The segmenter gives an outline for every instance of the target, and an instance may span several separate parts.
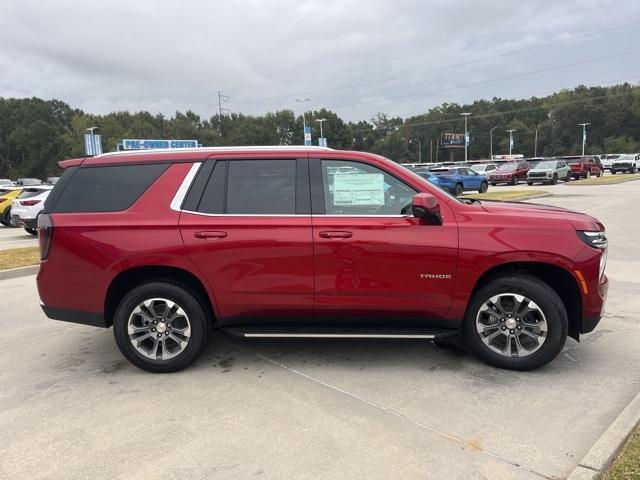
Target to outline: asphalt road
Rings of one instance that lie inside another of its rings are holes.
[[[37,237],[28,233],[22,228],[11,228],[0,225],[0,251],[15,248],[37,246]]]
[[[527,374],[490,368],[464,352],[415,341],[241,341],[219,336],[212,341],[204,357],[187,371],[169,375],[148,375],[125,362],[117,350],[110,331],[47,320],[39,310],[34,276],[0,281],[0,365],[0,445],[0,478],[59,479],[107,478],[112,479],[258,478],[273,479],[363,478],[532,479],[565,477],[640,389],[640,332],[637,313],[640,309],[640,256],[637,249],[640,236],[640,181],[617,185],[596,187],[544,186],[556,196],[535,200],[588,212],[606,223],[610,245],[608,273],[611,283],[606,316],[594,333],[585,336],[579,344],[569,339],[563,353],[547,367]]]

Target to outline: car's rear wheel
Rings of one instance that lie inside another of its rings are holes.
[[[533,184],[533,182],[529,181],[527,181],[527,185],[532,186]]]
[[[190,291],[176,284],[161,282],[153,282],[137,286],[121,300],[116,310],[113,323],[115,340],[121,352],[131,363],[144,370],[157,373],[175,372],[185,368],[198,358],[206,346],[210,329],[210,321],[207,317],[207,310],[198,296]]]
[[[463,195],[464,189],[462,184],[461,183],[457,183],[454,188],[454,192],[455,196],[459,196]]]
[[[497,184],[498,183],[492,182],[491,181],[491,186],[496,186]]]
[[[11,222],[11,208],[9,207],[0,221],[3,225],[8,227],[12,227]]]
[[[572,178],[570,173],[567,173],[566,178],[565,176],[564,182],[570,182]]]
[[[486,193],[488,190],[488,183],[484,181],[482,182],[481,183],[479,189],[479,193]]]
[[[568,321],[565,308],[557,293],[545,283],[535,277],[522,274],[511,274],[495,278],[475,293],[468,306],[463,328],[464,337],[470,349],[488,363],[501,368],[516,370],[529,370],[541,367],[555,358],[564,346],[568,331]]]

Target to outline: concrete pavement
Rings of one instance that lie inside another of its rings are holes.
[[[22,228],[11,228],[0,225],[0,251],[15,248],[37,246],[37,237],[28,233]]]
[[[610,245],[608,274],[611,282],[607,314],[597,329],[578,344],[571,339],[557,360],[539,371],[521,373],[497,370],[456,349],[439,348],[417,341],[243,341],[217,336],[202,359],[183,373],[152,376],[128,364],[118,353],[110,331],[47,320],[39,310],[34,276],[0,281],[0,363],[0,429],[3,433],[0,478],[148,478],[154,474],[166,478],[365,478],[530,479],[566,477],[621,411],[640,391],[640,332],[637,313],[640,308],[640,259],[637,240],[640,236],[640,182],[598,187],[544,186],[556,196],[534,200],[589,212],[606,224]]]

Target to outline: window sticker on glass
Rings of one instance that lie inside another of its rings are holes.
[[[358,206],[385,205],[384,175],[381,173],[336,173],[334,176],[334,205],[351,206]]]

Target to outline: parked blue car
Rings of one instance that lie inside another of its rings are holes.
[[[440,187],[448,190],[453,194],[457,196],[462,195],[464,191],[477,191],[482,194],[488,190],[488,180],[486,176],[479,174],[470,168],[462,167],[450,167],[446,168],[431,169],[430,173],[435,174],[438,178]]]
[[[440,182],[439,177],[429,171],[425,170],[418,170],[413,173],[415,173],[428,181],[433,184],[439,187],[440,187]]]

